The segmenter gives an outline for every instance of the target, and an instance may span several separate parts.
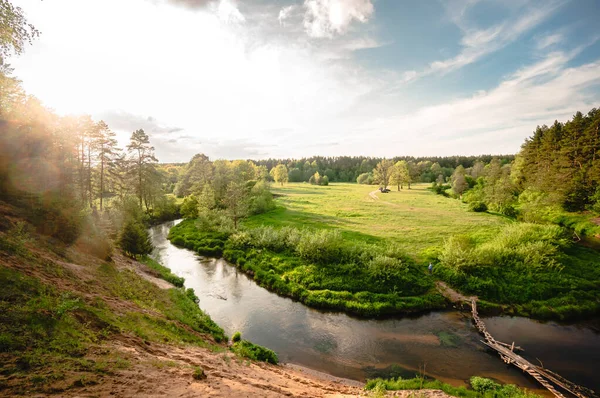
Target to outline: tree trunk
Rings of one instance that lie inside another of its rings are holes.
[[[142,197],[143,197],[142,184],[142,174],[141,155],[138,149],[138,165],[139,193],[139,200],[140,208],[143,208]]]
[[[91,167],[91,145],[88,145],[88,170],[87,175],[88,181],[88,195],[90,207],[91,209],[93,206],[93,195],[92,188]]]
[[[85,201],[85,193],[84,172],[85,159],[84,148],[84,133],[82,133],[81,136],[81,143],[80,164],[79,170],[80,184],[80,191],[82,205]]]
[[[104,160],[105,162],[104,153],[104,144],[102,144],[101,151],[101,159],[100,180],[100,212],[102,212],[103,208],[103,202],[104,182],[104,177],[103,179],[104,173]]]

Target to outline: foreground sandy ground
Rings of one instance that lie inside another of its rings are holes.
[[[103,378],[100,383],[62,392],[60,396],[75,397],[252,397],[359,397],[370,396],[369,392],[364,391],[362,383],[338,378],[294,365],[283,365],[277,366],[261,363],[254,363],[238,358],[230,352],[213,352],[207,349],[192,347],[176,347],[156,344],[148,345],[137,339],[133,338],[116,342],[112,348],[129,360],[132,366],[128,369]],[[423,390],[390,392],[387,396],[414,397],[448,397],[442,391]],[[196,380],[192,377],[193,369],[198,366],[205,370],[206,378],[202,380]]]

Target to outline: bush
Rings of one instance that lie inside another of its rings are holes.
[[[430,188],[434,193],[447,197],[450,195],[446,192],[452,187],[448,184],[438,184],[434,182]]]
[[[185,293],[188,298],[195,303],[198,304],[200,301],[195,292],[192,288],[187,288],[186,290],[185,288]]]
[[[86,214],[76,202],[67,198],[62,198],[55,195],[50,195],[47,197],[38,198],[39,202],[33,207],[33,223],[37,226],[38,232],[56,238],[66,244],[71,244],[75,242],[80,235],[86,216]]]
[[[233,344],[232,349],[237,355],[254,360],[258,361],[267,362],[273,364],[278,364],[278,358],[275,352],[267,348],[252,343],[246,340],[241,340]]]
[[[254,215],[264,213],[274,209],[275,205],[272,194],[268,188],[267,184],[263,181],[259,181],[252,187],[251,192],[249,207],[249,212]]]
[[[193,379],[196,380],[203,380],[207,378],[207,377],[204,371],[201,367],[197,366],[196,366],[192,375]]]
[[[238,330],[238,332],[235,332],[232,338],[232,342],[235,343],[241,341],[241,334]]]
[[[481,377],[475,376],[470,379],[471,388],[476,391],[480,393],[484,394],[488,392],[492,392],[498,390],[500,387],[500,385],[492,380]]]
[[[198,208],[199,204],[198,199],[193,195],[185,197],[181,206],[181,214],[183,218],[190,219],[194,219],[198,217],[199,212]]]
[[[374,180],[374,179],[371,173],[361,173],[357,178],[357,183],[359,184],[372,185]]]
[[[476,212],[485,212],[488,210],[487,206],[484,202],[477,201],[469,203],[469,211]]]

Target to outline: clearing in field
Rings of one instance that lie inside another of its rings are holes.
[[[247,227],[255,227],[263,225],[320,228],[339,228],[346,238],[357,239],[374,242],[384,239],[394,241],[408,254],[419,258],[422,251],[430,247],[443,245],[445,239],[453,235],[469,233],[479,235],[483,238],[492,237],[504,225],[510,221],[503,217],[491,214],[469,212],[466,205],[460,201],[437,195],[427,189],[428,184],[414,184],[410,190],[393,191],[384,194],[371,185],[345,184],[340,183],[327,186],[319,186],[302,183],[291,183],[284,186],[273,186],[273,192],[280,206],[274,211],[251,217],[244,222]]]

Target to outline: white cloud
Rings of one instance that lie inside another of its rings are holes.
[[[524,8],[519,8],[513,11],[514,15],[499,24],[483,29],[471,27],[466,17],[466,12],[470,6],[474,5],[477,1],[466,1],[462,5],[454,7],[448,9],[450,19],[464,32],[461,41],[462,49],[456,56],[447,59],[434,61],[421,71],[411,71],[403,76],[400,82],[403,82],[437,73],[444,74],[473,63],[485,56],[500,50],[516,40],[525,33],[531,30],[552,15],[561,4],[554,2],[546,4],[542,7],[528,6]],[[405,76],[411,76],[408,80]]]
[[[296,5],[291,5],[289,6],[284,7],[279,11],[278,20],[280,24],[280,25],[284,25],[286,20],[290,17],[291,13],[296,9]]]
[[[346,12],[346,24],[328,25],[330,40],[311,40],[301,28],[305,8],[298,6],[283,17],[284,27],[276,23],[281,7],[253,9],[227,0],[193,9],[144,0],[105,0],[40,2],[36,0],[17,0],[43,34],[22,57],[11,60],[27,90],[61,113],[85,112],[103,118],[126,139],[135,128],[147,128],[160,161],[187,161],[194,153],[202,151],[213,157],[280,157],[314,155],[377,155],[381,156],[499,152],[515,152],[537,124],[567,119],[574,111],[590,109],[600,98],[591,87],[600,83],[600,64],[596,62],[569,69],[566,65],[582,48],[567,52],[553,52],[507,77],[504,82],[492,90],[419,108],[417,95],[429,100],[429,93],[421,92],[409,97],[400,90],[383,93],[399,79],[396,72],[363,69],[351,56],[353,51],[383,45],[374,37],[351,30],[350,25],[362,19],[351,16],[358,11]],[[489,46],[495,48],[508,40],[514,40],[538,21],[530,16],[479,30],[463,25],[462,58],[438,62],[439,73],[476,57]],[[423,75],[416,71],[407,71],[400,75],[405,82]],[[234,8],[219,14],[222,3]],[[373,13],[363,9],[364,21]],[[178,1],[199,4],[204,1]]]
[[[415,155],[435,154],[448,155],[452,154],[507,153],[516,153],[524,139],[531,134],[536,125],[549,124],[556,119],[564,121],[579,110],[584,112],[593,107],[598,100],[598,95],[589,89],[600,85],[600,60],[574,68],[568,68],[567,63],[578,51],[568,53],[554,52],[538,62],[518,70],[495,88],[487,92],[479,92],[471,97],[421,108],[409,114],[391,117],[362,125],[360,129],[380,131],[370,153],[390,156],[396,154],[377,149],[381,143],[395,141],[395,147],[404,149],[399,153],[409,153]]]
[[[238,9],[237,5],[234,0],[220,0],[216,7],[216,13],[223,22],[236,24],[244,22],[245,18]]]
[[[541,50],[554,45],[562,42],[564,38],[562,34],[560,33],[556,33],[554,34],[553,34],[538,38],[537,43],[537,47],[540,51]]]
[[[371,0],[305,0],[304,5],[305,10],[304,25],[306,32],[310,37],[321,38],[333,37],[335,35],[342,34],[347,31],[351,23],[355,20],[363,23],[367,21],[374,12],[374,7]]]

